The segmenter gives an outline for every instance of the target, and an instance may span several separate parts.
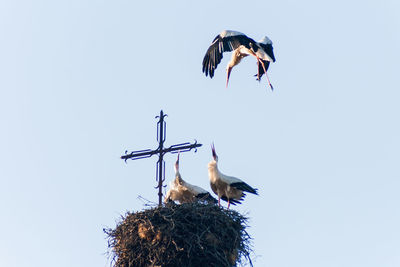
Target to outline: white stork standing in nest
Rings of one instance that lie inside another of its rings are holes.
[[[193,185],[183,180],[179,171],[179,153],[177,159],[177,160],[174,166],[175,170],[175,179],[170,184],[170,188],[167,193],[164,202],[166,203],[170,201],[177,201],[182,204],[183,203],[190,203],[198,201],[205,201],[211,203],[217,203],[216,199],[212,197],[210,193],[204,189],[198,186]]]
[[[247,192],[258,195],[257,190],[238,178],[226,175],[220,172],[217,165],[218,163],[218,157],[215,151],[214,145],[212,145],[212,151],[213,159],[208,165],[208,170],[210,182],[211,187],[214,193],[218,195],[218,204],[220,207],[220,199],[228,202],[228,210],[231,203],[234,205],[241,203],[245,196],[245,192]]]
[[[227,71],[226,88],[228,85],[229,79],[232,68],[240,63],[243,58],[251,55],[257,58],[258,69],[257,80],[261,81],[261,76],[265,73],[268,83],[273,91],[273,87],[271,84],[267,75],[267,72],[270,62],[275,62],[275,58],[273,52],[272,41],[266,36],[258,42],[257,42],[240,32],[225,30],[216,36],[206,53],[203,60],[203,67],[202,69],[206,76],[210,75],[210,79],[214,76],[214,72],[223,57],[223,52],[229,52],[234,50],[230,61],[227,66]]]

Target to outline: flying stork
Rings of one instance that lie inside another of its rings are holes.
[[[202,188],[191,184],[183,180],[179,171],[179,153],[177,159],[177,160],[174,166],[175,170],[175,178],[170,184],[170,188],[167,193],[164,202],[166,203],[170,201],[178,201],[180,204],[185,203],[189,203],[199,201],[206,201],[210,203],[217,203],[217,200],[211,196],[209,192]]]
[[[206,53],[203,60],[203,66],[202,71],[211,78],[214,76],[214,72],[223,57],[223,52],[229,52],[234,50],[230,61],[227,66],[226,71],[227,71],[226,88],[228,85],[229,79],[232,68],[240,63],[243,58],[251,55],[257,58],[258,69],[257,80],[261,81],[261,76],[265,73],[268,83],[273,91],[273,87],[271,84],[267,75],[267,72],[270,62],[275,62],[275,58],[273,52],[272,41],[266,36],[258,42],[255,41],[244,34],[236,31],[225,30],[216,36]]]
[[[226,175],[220,172],[217,165],[218,163],[218,157],[215,151],[215,145],[211,144],[213,160],[208,164],[208,171],[210,182],[211,187],[214,193],[218,195],[218,204],[220,207],[220,199],[228,202],[227,208],[229,209],[230,204],[236,205],[241,203],[245,196],[245,192],[247,192],[258,195],[257,190],[238,178]]]

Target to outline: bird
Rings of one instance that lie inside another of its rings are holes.
[[[268,78],[267,73],[270,63],[271,62],[276,62],[273,50],[272,41],[266,36],[258,42],[255,41],[244,34],[237,31],[225,30],[216,36],[205,54],[202,65],[202,70],[205,75],[211,78],[214,76],[214,72],[223,57],[223,53],[233,51],[231,59],[226,68],[227,73],[226,84],[226,88],[228,85],[229,79],[232,68],[240,63],[243,58],[251,55],[257,58],[258,72],[255,76],[257,76],[257,80],[261,82],[261,76],[265,73],[269,85],[272,91],[274,89]]]
[[[252,187],[240,179],[238,178],[226,175],[220,172],[218,168],[218,157],[215,151],[214,143],[211,145],[213,160],[209,161],[208,168],[208,172],[210,181],[210,185],[213,191],[218,197],[218,205],[220,208],[220,201],[221,199],[228,202],[227,210],[232,202],[233,205],[239,204],[243,201],[246,194],[244,192],[252,193],[253,194],[258,195],[258,190]]]
[[[166,194],[164,201],[166,203],[173,201],[178,201],[180,204],[185,203],[191,203],[199,201],[204,201],[210,203],[217,203],[217,200],[213,197],[211,195],[208,191],[198,186],[193,185],[183,180],[179,171],[179,153],[174,167],[175,171],[175,178],[170,184],[170,188]]]

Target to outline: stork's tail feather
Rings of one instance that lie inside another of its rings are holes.
[[[209,203],[214,203],[214,204],[218,203],[218,200],[211,196],[210,193],[201,193],[197,195],[196,198],[201,201],[205,201]]]
[[[241,182],[237,182],[239,183],[234,183],[230,184],[230,186],[243,191],[258,195],[257,189],[253,188],[249,185],[247,183]]]

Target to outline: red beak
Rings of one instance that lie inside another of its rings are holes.
[[[233,68],[228,66],[227,69],[227,73],[226,86],[227,89],[228,85],[230,74],[232,69]]]
[[[215,150],[214,144],[211,145],[212,150],[212,154],[215,161],[217,157]]]
[[[177,171],[179,168],[179,158],[180,152],[178,152],[177,161],[176,159],[175,167]]]

